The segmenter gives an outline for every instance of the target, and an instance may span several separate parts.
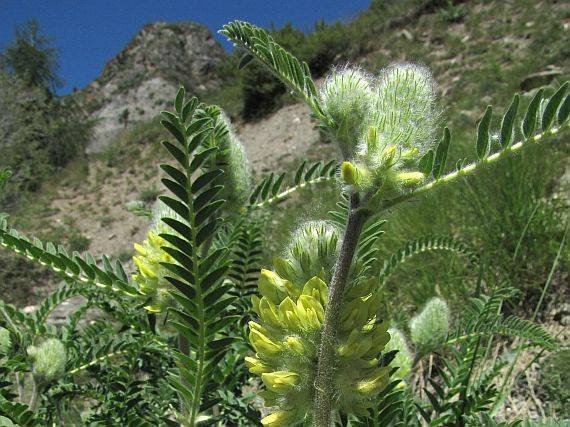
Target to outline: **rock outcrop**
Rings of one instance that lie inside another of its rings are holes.
[[[195,93],[216,87],[219,83],[216,72],[216,67],[226,54],[207,27],[189,22],[170,24],[159,22],[146,25],[139,32],[120,53],[106,64],[102,74],[80,94],[85,109],[97,121],[93,141],[87,149],[92,152],[99,150],[112,140],[118,131],[132,123],[149,120],[168,104],[180,83],[184,84],[188,91]]]

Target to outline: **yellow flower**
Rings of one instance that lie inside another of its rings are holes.
[[[315,330],[320,328],[324,319],[324,308],[316,299],[308,295],[301,295],[297,301],[297,314],[304,330]]]
[[[326,283],[318,277],[314,277],[305,283],[303,289],[302,294],[310,296],[316,299],[323,307],[326,305],[328,298],[328,289]]]
[[[389,378],[389,371],[390,367],[382,367],[376,369],[369,377],[363,380],[358,382],[356,387],[357,391],[363,394],[373,394],[377,393],[381,391],[387,386]]]
[[[270,427],[275,427],[290,426],[296,415],[296,412],[294,411],[279,410],[265,417],[261,421],[262,425]]]
[[[258,308],[259,314],[262,320],[271,326],[277,327],[282,326],[279,317],[279,313],[276,306],[265,296],[260,299]]]
[[[277,274],[270,270],[262,269],[261,272],[258,283],[259,290],[262,296],[266,297],[268,299],[274,304],[278,305],[287,295],[287,291],[285,285],[285,281],[278,276]]]
[[[255,373],[259,374],[269,372],[272,370],[269,366],[259,359],[252,357],[245,357],[245,363],[251,373]]]
[[[284,342],[285,346],[295,353],[300,354],[298,355],[303,355],[307,354],[307,350],[303,342],[303,340],[298,337],[294,336],[289,336],[285,338]]]
[[[261,376],[264,383],[268,389],[276,393],[284,394],[290,391],[299,381],[299,376],[294,373],[286,371],[277,371],[269,373],[263,373]]]
[[[297,331],[301,331],[301,322],[297,313],[297,307],[291,298],[288,297],[283,300],[279,306],[279,317],[282,323],[286,325],[290,330]]]
[[[252,345],[259,354],[273,356],[279,354],[281,351],[281,347],[277,344],[268,338],[263,334],[257,330],[251,329],[249,336],[249,339]]]

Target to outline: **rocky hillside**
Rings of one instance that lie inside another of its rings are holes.
[[[159,22],[145,25],[120,53],[107,63],[101,75],[79,94],[85,108],[97,121],[94,138],[88,151],[98,151],[118,133],[116,132],[129,124],[150,120],[167,104],[170,94],[182,83],[192,92],[201,91],[217,87],[219,83],[215,73],[215,67],[227,55],[207,27],[191,22],[172,24]]]
[[[100,121],[90,151],[101,151],[45,187],[26,209],[18,226],[22,231],[97,254],[105,253],[128,262],[133,243],[143,239],[149,221],[124,210],[125,203],[141,199],[149,204],[159,193],[161,186],[158,166],[162,151],[157,143],[162,137],[159,124],[150,120],[173,98],[180,81],[192,92],[215,87],[226,88],[217,78],[215,67],[226,55],[207,28],[194,23],[173,24],[158,23],[145,26],[119,55],[108,63],[102,75],[80,94],[88,111]],[[522,90],[525,103],[531,97],[533,87],[569,78],[570,67],[567,54],[568,8],[557,1],[542,2],[538,5],[529,0],[515,2],[476,1],[463,4],[452,20],[440,11],[431,11],[369,39],[371,49],[355,61],[366,70],[375,71],[393,61],[420,61],[431,67],[438,83],[442,106],[442,118],[454,131],[455,144],[450,154],[454,158],[473,155],[461,149],[472,144],[473,129],[486,104],[494,104],[499,112],[509,104],[512,93]],[[330,159],[334,157],[333,147],[322,142],[303,104],[291,104],[256,122],[235,124],[257,174],[270,170],[288,170],[303,159]],[[294,224],[286,223],[297,214],[282,207],[284,225],[280,225],[278,238],[283,238]],[[36,301],[38,287],[28,287],[23,292],[27,301]],[[126,108],[129,112],[127,123],[117,120]],[[304,208],[304,215],[308,218],[315,213]],[[536,61],[536,52],[542,52],[541,61]],[[82,245],[71,245],[78,239]]]

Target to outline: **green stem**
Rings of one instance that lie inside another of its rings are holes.
[[[330,181],[334,181],[337,177],[334,175],[330,176],[318,177],[313,179],[299,184],[289,188],[262,202],[256,203],[250,206],[250,207],[255,209],[264,207],[283,200],[293,193],[302,189],[313,185],[319,183]]]
[[[15,382],[17,387],[18,395],[18,401],[21,403],[25,402],[24,401],[24,385],[23,380],[20,374],[20,372],[15,372]]]
[[[39,395],[39,392],[35,378],[34,378],[32,374],[31,379],[32,385],[31,398],[28,406],[29,406],[30,411],[35,411],[35,407],[36,408]]]
[[[337,333],[344,291],[348,280],[349,271],[363,226],[367,218],[365,211],[359,209],[360,205],[358,194],[352,194],[350,201],[350,207],[347,224],[329,288],[329,292],[318,355],[317,371],[314,385],[315,389],[314,406],[314,422],[317,427],[330,427],[332,423],[332,404],[334,392],[333,377],[335,369],[335,354]]]

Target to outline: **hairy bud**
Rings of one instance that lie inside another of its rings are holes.
[[[427,67],[409,63],[393,64],[381,72],[376,88],[375,109],[375,123],[380,141],[387,145],[395,145],[401,153],[407,150],[416,149],[419,155],[433,143],[435,126],[437,116],[435,108],[435,84],[430,71]]]
[[[330,121],[328,126],[331,134],[339,146],[344,158],[348,159],[354,156],[359,138],[369,119],[373,104],[372,78],[359,69],[351,68],[340,68],[332,71],[319,91],[322,106]]]
[[[218,165],[224,172],[220,179],[224,187],[223,198],[231,204],[240,205],[244,203],[250,195],[252,188],[252,169],[243,145],[236,135],[228,117],[222,112],[218,117],[216,124],[216,133],[222,135],[217,142],[219,150],[217,157],[217,161]]]
[[[397,350],[398,352],[391,363],[391,367],[398,367],[398,369],[393,375],[397,378],[404,379],[411,370],[413,362],[413,356],[410,350],[405,337],[401,331],[395,328],[391,328],[387,331],[390,335],[390,339],[385,348],[386,352]]]
[[[294,232],[288,247],[286,249],[282,260],[277,262],[287,266],[282,269],[278,268],[279,274],[283,273],[290,282],[294,283],[304,284],[312,278],[316,276],[326,281],[330,280],[338,248],[340,231],[333,223],[325,221],[311,221],[303,224]]]
[[[12,343],[9,330],[5,328],[0,326],[0,355],[7,354],[9,351],[12,345]]]
[[[65,368],[67,361],[67,355],[64,345],[58,339],[52,338],[45,341],[37,347],[32,347],[28,348],[28,354],[33,361],[33,370],[34,376],[39,382],[48,383],[61,376],[65,372]]]
[[[439,349],[446,339],[449,332],[450,324],[450,312],[447,303],[443,300],[439,298],[433,298],[427,302],[422,311],[411,320],[410,324],[411,340],[417,347],[419,354],[426,354],[432,351]]]

